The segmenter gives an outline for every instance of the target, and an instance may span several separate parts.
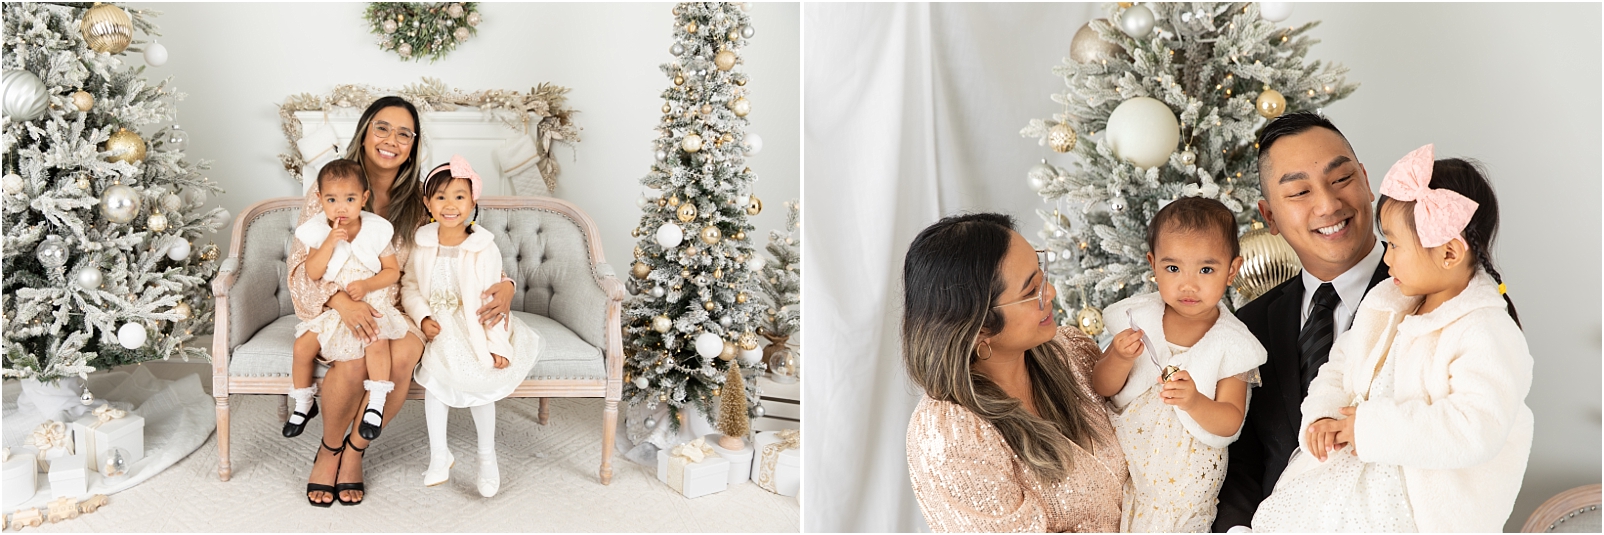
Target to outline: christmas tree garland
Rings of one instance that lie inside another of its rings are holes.
[[[476,34],[481,17],[477,10],[477,2],[423,3],[401,2],[373,2],[368,5],[364,17],[373,33],[378,36],[376,43],[382,50],[393,51],[403,60],[417,60],[427,56],[431,62],[439,59]]]

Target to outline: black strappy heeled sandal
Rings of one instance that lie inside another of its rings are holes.
[[[358,434],[363,438],[367,440],[372,441],[379,437],[382,427],[384,415],[381,411],[372,408],[368,408],[364,412],[358,427]],[[370,424],[365,417],[369,412],[377,415],[380,422],[379,425]]]
[[[342,505],[359,505],[365,498],[365,482],[342,483],[338,483],[339,477],[337,473],[336,479],[337,483],[333,486],[335,499],[339,501]],[[359,453],[359,457],[365,457],[365,448],[359,448],[350,442],[349,435],[347,435],[341,448],[342,452],[347,447]],[[339,493],[351,490],[357,491],[363,493],[363,498],[349,501],[342,498]]]
[[[299,415],[303,418],[300,424],[294,424],[287,420],[284,425],[282,432],[284,437],[288,438],[292,438],[301,434],[311,419],[319,414],[318,404],[315,399],[306,413],[296,412],[292,412],[292,419],[294,415]]]
[[[310,494],[313,492],[328,492],[334,499],[338,500],[338,485],[334,486],[323,484],[309,482],[306,487],[307,491],[307,497],[309,504],[313,506],[327,508],[333,505],[333,501],[327,502],[320,502],[313,500]],[[339,464],[338,460],[348,444],[348,440],[338,448],[334,448],[328,447],[320,438],[320,447],[314,455],[314,468],[318,455],[321,454],[323,449],[327,449],[335,454],[337,462],[336,471],[336,481],[338,480]]]

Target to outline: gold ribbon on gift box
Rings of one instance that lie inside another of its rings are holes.
[[[73,445],[64,423],[57,421],[46,421],[33,430],[25,440],[23,444],[34,446],[38,451],[36,462],[40,471],[48,471],[49,461],[47,457],[48,452],[58,449],[64,449],[66,454],[73,455]]]
[[[757,482],[759,486],[771,492],[776,492],[775,469],[781,451],[800,448],[800,431],[793,429],[787,429],[776,432],[781,441],[764,446],[761,455],[761,462]]]
[[[698,463],[705,459],[714,455],[714,450],[705,442],[705,438],[698,438],[690,442],[675,446],[670,453],[667,470],[667,483],[673,490],[684,493],[684,475],[687,465]]]

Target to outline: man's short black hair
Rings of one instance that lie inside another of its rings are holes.
[[[1323,116],[1312,112],[1302,111],[1283,115],[1271,121],[1260,131],[1257,141],[1258,150],[1257,155],[1257,161],[1260,178],[1260,186],[1262,192],[1266,171],[1266,156],[1272,145],[1282,138],[1302,133],[1316,127],[1328,129],[1341,137],[1348,146],[1349,150],[1353,152],[1351,144],[1336,126]]]

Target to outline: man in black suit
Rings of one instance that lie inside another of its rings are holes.
[[[1248,526],[1261,501],[1269,495],[1300,441],[1301,404],[1320,365],[1325,363],[1334,338],[1347,330],[1367,290],[1388,277],[1388,267],[1382,262],[1383,245],[1374,234],[1373,196],[1364,166],[1358,160],[1351,146],[1334,125],[1320,115],[1304,112],[1285,115],[1267,124],[1258,139],[1258,162],[1263,199],[1257,205],[1271,232],[1283,236],[1301,260],[1303,271],[1241,308],[1237,313],[1268,352],[1268,360],[1260,369],[1262,383],[1253,393],[1239,439],[1229,447],[1228,472],[1220,493],[1214,531],[1224,532],[1235,526]]]

